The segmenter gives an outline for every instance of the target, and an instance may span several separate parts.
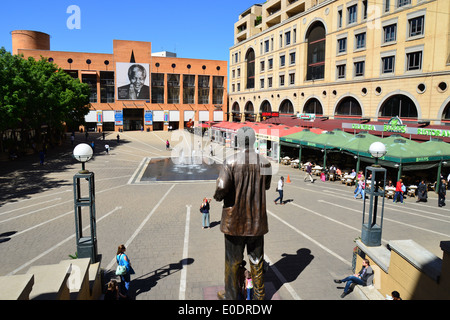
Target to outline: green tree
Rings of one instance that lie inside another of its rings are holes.
[[[84,117],[89,111],[89,100],[90,90],[87,84],[80,83],[79,79],[74,79],[60,68],[43,57],[39,60],[30,57],[26,60],[23,56],[13,55],[1,47],[0,52],[0,132],[1,138],[7,130],[21,130],[21,148],[32,142],[26,140],[30,135],[34,135],[35,143],[41,143],[43,138],[53,139],[50,143],[58,141],[61,136],[64,124],[72,125],[84,122]],[[47,135],[42,135],[43,129]]]

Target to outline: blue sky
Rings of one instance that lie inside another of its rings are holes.
[[[5,47],[7,51],[12,51],[11,36],[10,32],[14,30],[33,30],[48,33],[51,37],[51,50],[102,53],[113,53],[113,39],[124,40],[147,41],[152,43],[152,52],[165,51],[176,52],[178,57],[200,59],[229,60],[229,49],[233,44],[233,27],[240,14],[254,4],[264,2],[260,0],[226,0],[222,1],[200,0],[173,0],[169,1],[153,0],[120,1],[116,0],[23,0],[19,2],[2,0],[0,8],[0,47]],[[73,12],[67,13],[67,9],[73,4],[80,9],[80,29],[69,29],[66,21],[72,22]]]

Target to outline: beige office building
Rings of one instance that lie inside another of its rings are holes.
[[[230,49],[229,78],[229,104],[231,121],[260,121],[273,112],[279,112],[280,116],[289,115],[320,117],[345,120],[366,119],[372,121],[386,121],[397,115],[405,122],[440,124],[450,124],[450,0],[269,0],[264,3],[254,5],[243,12],[234,26],[234,44]]]

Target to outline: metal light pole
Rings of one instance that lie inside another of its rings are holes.
[[[74,198],[75,220],[76,233],[77,253],[78,258],[90,258],[92,263],[98,262],[97,251],[96,224],[95,207],[95,192],[94,173],[85,169],[85,162],[89,161],[92,158],[93,152],[92,148],[87,144],[82,143],[76,146],[73,152],[73,157],[82,163],[82,170],[73,176]],[[82,212],[84,208],[89,210],[89,217],[90,235],[84,236],[83,233]],[[87,195],[83,196],[82,195],[81,187],[84,180],[87,180]]]
[[[384,208],[386,173],[386,169],[381,167],[378,163],[378,159],[386,154],[386,148],[384,144],[380,142],[375,142],[369,147],[369,151],[375,159],[375,164],[372,166],[366,167],[365,174],[366,179],[370,175],[370,179],[365,181],[370,181],[370,186],[366,185],[364,194],[368,196],[369,203],[368,212],[368,218],[366,221],[366,200],[365,195],[363,201],[363,215],[361,241],[367,246],[380,246],[381,242],[382,226],[383,222]],[[378,207],[379,197],[382,197],[381,212]],[[380,211],[379,224],[377,224],[378,214]]]

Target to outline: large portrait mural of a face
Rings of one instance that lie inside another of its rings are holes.
[[[116,63],[117,83],[117,94],[118,100],[149,100],[150,95],[149,86],[149,64],[125,63]]]

